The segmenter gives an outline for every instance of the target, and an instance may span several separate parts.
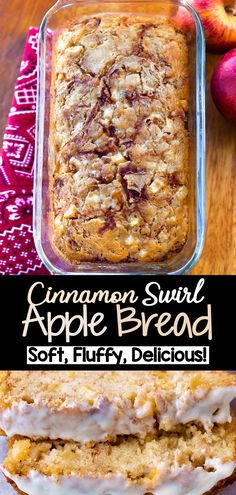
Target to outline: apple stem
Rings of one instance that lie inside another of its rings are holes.
[[[225,7],[225,11],[229,14],[235,16],[236,16],[236,6],[234,5],[235,6],[230,5],[226,5]]]

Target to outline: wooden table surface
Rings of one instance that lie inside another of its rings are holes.
[[[220,115],[215,108],[210,95],[209,86],[210,76],[219,57],[208,54],[207,59],[207,225],[205,245],[201,258],[191,273],[198,274],[236,274],[236,127],[225,121]],[[0,141],[2,138],[7,114],[11,104],[14,85],[23,51],[28,27],[32,25],[38,26],[46,10],[53,4],[53,0],[0,0],[1,13],[0,20],[0,62],[2,67],[0,81]]]

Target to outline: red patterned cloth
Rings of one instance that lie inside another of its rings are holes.
[[[21,64],[20,73],[16,83],[14,96],[6,127],[0,159],[0,274],[44,274],[48,273],[42,262],[38,256],[34,245],[32,229],[32,207],[33,171],[35,136],[36,97],[37,75],[37,58],[38,28],[31,27],[28,34],[24,56]]]

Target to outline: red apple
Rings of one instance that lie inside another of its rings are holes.
[[[236,47],[236,0],[188,0],[188,3],[196,10],[200,17],[204,29],[208,50],[215,53],[223,53],[226,51]],[[184,7],[180,7],[176,15],[176,22],[183,27],[188,27],[192,22],[190,16]]]
[[[216,67],[212,77],[211,86],[211,90],[213,99],[219,111],[228,119],[236,123],[236,48],[230,51],[225,55],[222,58]]]

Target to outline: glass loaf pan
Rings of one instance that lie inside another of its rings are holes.
[[[177,0],[167,1],[157,0],[150,2],[141,0],[121,2],[103,1],[98,2],[79,0],[59,0],[46,14],[41,24],[39,39],[39,61],[37,107],[34,200],[34,235],[36,247],[40,257],[51,273],[64,274],[155,274],[179,274],[188,273],[199,258],[203,247],[205,228],[205,44],[203,31],[199,18],[193,8],[183,0]],[[99,13],[123,13],[131,15],[135,13],[146,14],[154,16],[163,15],[171,19],[175,14],[178,7],[185,9],[190,13],[194,22],[189,36],[190,64],[190,96],[188,117],[190,136],[189,191],[189,229],[187,242],[181,251],[174,257],[166,261],[149,263],[131,262],[113,264],[105,262],[84,262],[77,265],[72,265],[58,256],[53,249],[50,240],[49,203],[49,143],[50,95],[52,48],[53,38],[68,21],[84,15],[95,15]]]

